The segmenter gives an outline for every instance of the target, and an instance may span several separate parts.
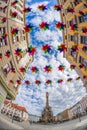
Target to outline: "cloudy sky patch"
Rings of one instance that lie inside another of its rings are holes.
[[[59,12],[55,11],[54,11],[53,7],[56,3],[56,0],[54,0],[52,3],[52,0],[44,0],[46,1],[41,0],[37,0],[31,1],[33,0],[27,0],[27,8],[29,5],[32,9],[32,11],[31,12],[27,14],[26,19],[27,17],[27,23],[31,23],[33,26],[33,30],[30,34],[31,39],[30,40],[30,44],[31,44],[36,47],[36,53],[34,56],[34,61],[29,67],[29,69],[26,74],[23,83],[20,87],[17,97],[15,101],[18,104],[26,107],[29,112],[30,113],[38,115],[41,115],[42,110],[45,105],[46,99],[45,101],[45,96],[46,92],[49,92],[49,101],[53,111],[55,115],[65,109],[73,105],[77,102],[84,96],[86,95],[86,93],[85,89],[81,80],[76,81],[75,78],[79,76],[77,74],[74,70],[70,70],[68,61],[64,58],[63,59],[63,54],[59,53],[57,49],[57,46],[62,43],[62,32],[57,29],[56,28],[55,26],[56,22],[60,21],[60,17]],[[44,31],[39,28],[39,24],[43,21],[45,21],[49,23],[49,30]],[[42,46],[46,44],[48,44],[52,47],[52,51],[48,54],[44,54],[44,53],[42,50]],[[44,4],[46,5],[48,9],[45,11],[44,12],[37,9],[38,5],[41,5],[39,4]],[[52,67],[52,72],[48,73],[44,72],[44,67],[47,65],[51,65]],[[37,73],[32,73],[31,68],[33,66],[37,66],[39,70],[39,72]],[[61,65],[61,64],[65,66],[65,70],[62,72],[58,71],[58,66]],[[45,81],[48,79],[52,80],[52,84],[50,85],[46,85]],[[57,81],[58,79],[62,79],[61,78],[65,81],[61,84],[58,84]],[[41,83],[39,86],[35,84],[35,80],[37,80],[37,79],[41,81]],[[26,85],[24,82],[25,80],[29,80],[31,84],[30,85]],[[70,83],[67,82],[67,78],[73,78],[72,82]]]

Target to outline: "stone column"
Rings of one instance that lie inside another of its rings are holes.
[[[46,92],[46,107],[50,106],[49,105],[49,94],[50,93]]]

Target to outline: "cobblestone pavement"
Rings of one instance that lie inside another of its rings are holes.
[[[12,124],[12,120],[7,117],[3,115],[1,115],[0,118],[0,130],[87,130],[87,116],[83,117],[82,118],[80,123],[79,120],[79,119],[74,120],[66,122],[59,124],[52,124],[48,125],[36,124],[31,124],[28,122],[19,122],[13,121],[13,122]]]
[[[10,119],[4,116],[0,115],[0,130],[24,130],[21,126],[16,124],[12,123]]]

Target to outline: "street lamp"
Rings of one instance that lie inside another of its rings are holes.
[[[77,108],[77,112],[80,123],[81,121],[80,110],[80,106],[78,107]]]

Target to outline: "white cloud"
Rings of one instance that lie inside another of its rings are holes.
[[[54,112],[54,114],[56,114],[61,111],[70,106],[71,106],[78,101],[85,95],[85,90],[81,81],[75,81],[75,79],[78,75],[74,72],[76,71],[71,71],[69,68],[69,64],[62,56],[62,54],[58,54],[59,60],[58,58],[58,62],[55,57],[55,56],[51,55],[53,56],[50,55],[51,59],[50,60],[48,64],[48,62],[46,58],[45,59],[43,54],[42,56],[43,53],[41,53],[42,51],[38,49],[37,52],[36,57],[38,57],[39,58],[35,58],[33,64],[32,62],[31,68],[34,65],[38,67],[39,69],[39,74],[37,74],[31,73],[30,69],[26,75],[26,78],[29,79],[32,84],[29,87],[28,85],[29,89],[26,89],[26,85],[23,85],[19,92],[19,94],[16,101],[17,102],[19,103],[22,102],[21,105],[25,105],[27,107],[28,111],[31,110],[31,113],[38,114],[40,115],[40,111],[42,111],[42,109],[45,104],[45,93],[48,91],[50,95],[50,106],[56,106],[52,108]],[[51,65],[53,69],[51,73],[49,74],[45,73],[43,69],[45,65],[50,64]],[[66,68],[64,72],[59,72],[57,68],[58,68],[58,65],[62,62],[64,65],[65,63]],[[45,82],[47,79],[51,79],[53,81],[52,85],[45,86]],[[36,79],[40,79],[42,83],[41,84],[40,86],[34,85],[35,78]],[[67,74],[70,74],[70,76],[68,76],[73,78],[73,82],[69,83],[66,82],[67,77],[68,78]],[[61,78],[63,78],[64,82],[65,83],[59,84],[57,83],[56,80]],[[36,98],[38,98],[41,100],[40,104]],[[32,100],[31,96],[34,95],[34,97]],[[28,95],[30,96],[25,96]],[[72,98],[72,103],[71,101]],[[38,110],[39,108],[39,112]]]
[[[25,79],[27,79],[31,82],[30,86],[28,86],[24,84],[22,84],[15,102],[26,107],[30,113],[36,114],[40,114],[45,104],[45,93],[48,91],[50,95],[50,105],[51,105],[54,112],[54,114],[56,114],[61,111],[74,104],[82,98],[86,94],[85,89],[81,80],[80,81],[76,81],[75,79],[78,75],[77,74],[74,70],[72,72],[69,67],[70,65],[63,56],[63,54],[60,54],[57,50],[57,46],[60,44],[61,40],[62,33],[58,30],[55,28],[55,24],[54,20],[59,21],[60,21],[60,16],[58,12],[53,10],[53,8],[51,8],[48,10],[44,12],[40,11],[37,9],[38,3],[36,3],[31,6],[32,10],[32,13],[36,16],[29,21],[35,26],[39,26],[39,25],[41,22],[46,20],[50,25],[51,26],[51,30],[43,31],[44,30],[36,31],[34,35],[34,40],[36,40],[40,42],[44,42],[44,44],[48,44],[52,46],[53,50],[53,54],[44,54],[41,48],[42,47],[37,44],[37,51],[35,56],[34,61],[29,68],[29,69],[26,75],[25,74]],[[51,73],[46,73],[43,68],[47,65],[49,65],[49,63],[52,67],[53,68]],[[30,68],[33,66],[37,66],[39,69],[39,73],[36,74],[31,72]],[[61,64],[65,65],[65,70],[62,72],[58,71],[58,66]],[[52,85],[45,85],[45,81],[48,79],[49,79],[53,80]],[[35,85],[34,82],[37,78],[38,79],[42,82],[40,86]],[[61,78],[65,81],[61,84],[58,84],[56,81]],[[73,80],[71,83],[67,83],[66,81],[69,77],[73,78]],[[44,3],[46,5],[50,2],[47,1],[39,3],[40,4]],[[33,42],[33,39],[30,40]],[[71,101],[72,99],[72,103]]]
[[[42,21],[45,21],[49,23],[52,23],[55,20],[55,21],[60,21],[60,15],[59,12],[56,11],[52,8],[45,11],[39,11],[39,10],[37,10],[37,6],[34,7],[32,8],[32,11],[34,11],[34,9],[37,14],[36,14],[36,17],[34,18],[30,21],[32,24],[35,24],[36,26],[39,25]],[[28,16],[29,14],[27,15]],[[35,4],[36,5],[36,4]],[[36,7],[36,8],[35,7]],[[37,12],[36,11],[37,11]]]
[[[38,5],[43,5],[41,4],[48,5],[49,2],[47,1],[43,1],[45,2],[38,2],[40,3],[37,2],[31,5],[30,7],[32,8],[32,12],[35,13],[33,12],[37,13],[37,16],[39,12],[38,7]],[[43,12],[42,11],[42,13],[43,13]]]

